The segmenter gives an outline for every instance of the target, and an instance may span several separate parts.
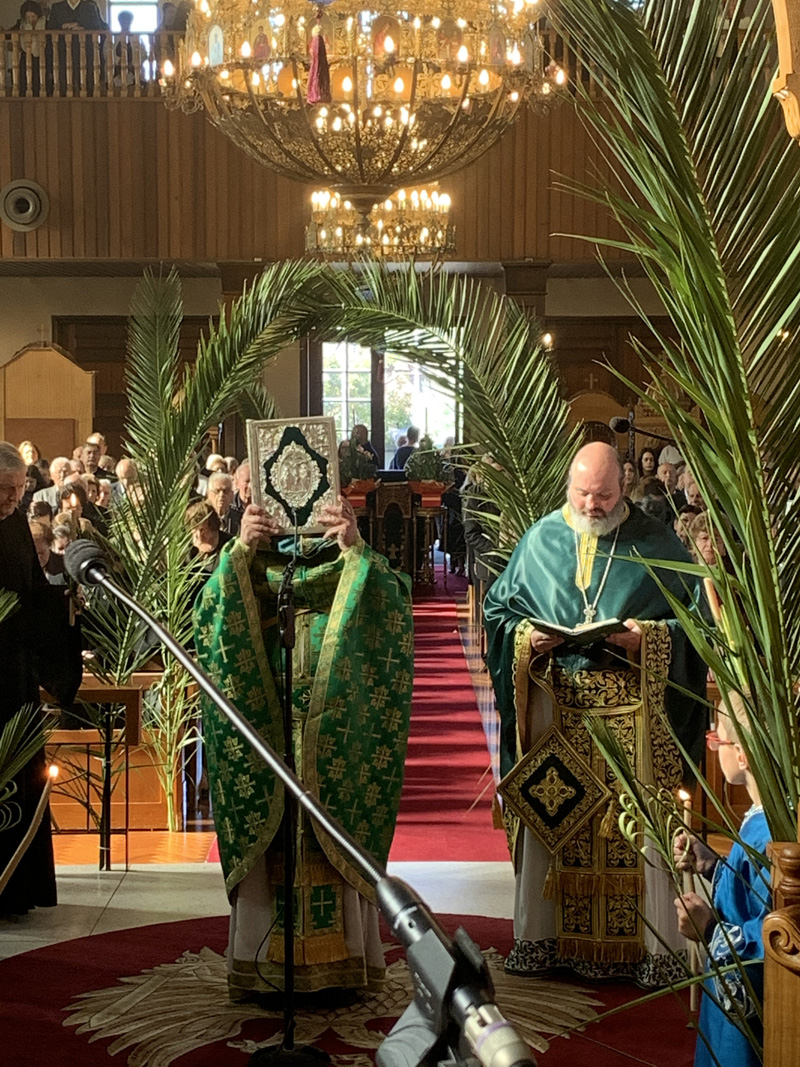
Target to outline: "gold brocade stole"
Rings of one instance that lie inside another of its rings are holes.
[[[296,843],[297,850],[294,883],[294,951],[297,968],[342,962],[350,968],[344,936],[344,880],[327,859],[317,839],[311,822],[301,809],[298,813]],[[296,609],[295,622],[296,637],[293,658],[293,748],[296,767],[302,767],[305,725],[309,707],[313,680],[319,657],[320,634],[312,642],[312,626],[315,616],[306,608],[301,606]],[[267,952],[268,960],[281,964],[284,960],[284,930],[282,917],[284,893],[284,863],[282,831],[266,854],[267,881],[271,888],[276,911],[275,924]],[[274,619],[268,619],[266,625],[274,625]]]
[[[545,696],[552,700],[553,722],[569,743],[615,795],[618,791],[615,776],[591,739],[582,719],[586,716],[601,715],[620,742],[639,781],[669,789],[679,787],[682,773],[680,755],[666,725],[664,700],[671,653],[671,639],[666,622],[642,622],[641,667],[631,664],[627,669],[567,671],[555,666],[539,671],[531,667],[524,701],[525,721],[531,722],[535,702]],[[604,806],[579,829],[554,856],[544,892],[556,902],[557,956],[599,962],[637,962],[645,955],[644,938],[645,881],[643,857],[623,838],[618,826],[619,807],[615,800],[608,809]],[[536,743],[530,738],[520,754]],[[518,698],[521,678],[517,677]]]

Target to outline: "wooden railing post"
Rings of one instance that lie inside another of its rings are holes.
[[[764,1067],[796,1067],[798,1060],[798,1021],[800,1017],[800,843],[774,843],[769,847],[772,864],[772,889],[774,910],[766,917],[763,928],[765,955],[764,1011]]]

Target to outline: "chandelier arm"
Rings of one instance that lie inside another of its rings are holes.
[[[292,55],[292,62],[298,106],[306,121],[306,126],[309,132],[311,141],[319,157],[329,169],[331,178],[336,177],[337,169],[322,147],[321,141],[317,136],[310,119],[310,105],[303,99],[296,57]]]
[[[474,139],[451,159],[446,173],[451,173],[463,165],[472,162],[471,154],[476,147],[476,140]],[[497,98],[487,117],[481,126],[481,130],[485,132],[497,116],[503,102],[505,93],[498,93]],[[426,163],[437,155],[449,140],[445,138],[440,138],[439,143],[426,158]],[[478,154],[481,154],[499,140],[505,130],[498,134],[488,145],[481,136],[477,141],[483,146]],[[517,102],[514,112],[515,119],[520,106]],[[457,110],[451,123],[451,126],[459,114]],[[509,128],[514,122],[506,124],[505,129]],[[462,102],[465,95],[462,93]],[[467,157],[463,163],[458,161],[463,160]]]
[[[356,160],[360,177],[363,184],[365,180],[363,165],[362,146],[360,132],[359,83],[358,68],[358,64],[355,58],[355,49],[354,52],[354,60],[352,68],[353,80],[353,103],[355,118],[353,125],[354,138],[356,147]]]
[[[391,177],[391,173],[395,164],[407,142],[411,128],[406,124],[404,132],[400,136],[395,150],[384,171],[384,177]],[[415,58],[412,76],[412,80],[409,101],[409,116],[412,114],[411,109],[411,103],[415,100],[415,96],[418,79],[419,59]]]

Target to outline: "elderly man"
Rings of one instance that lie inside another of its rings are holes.
[[[81,679],[80,637],[76,629],[69,626],[68,604],[62,592],[47,584],[25,516],[16,509],[24,491],[26,467],[13,445],[0,441],[0,588],[16,594],[17,606],[0,624],[0,644],[3,660],[3,682],[0,694],[0,730],[23,705],[38,706],[40,684],[58,701],[71,702]],[[43,819],[29,847],[0,897],[0,915],[20,915],[35,907],[56,905],[56,891],[49,811]],[[0,829],[0,873],[5,868],[28,829],[45,784],[45,755],[42,749],[24,766],[14,780],[17,789],[5,811],[13,823]]]
[[[139,480],[137,467],[133,459],[123,458],[117,463],[115,471],[117,480],[112,486],[112,504],[116,504],[129,494],[132,486],[136,485]]]
[[[536,974],[564,965],[589,978],[630,978],[647,987],[678,976],[670,957],[646,928],[645,916],[674,947],[682,945],[668,908],[674,894],[666,874],[649,866],[619,833],[613,779],[584,725],[585,716],[599,716],[619,738],[639,779],[669,789],[677,788],[686,774],[666,721],[695,760],[701,754],[704,726],[705,667],[681,630],[660,587],[638,558],[690,562],[673,531],[626,502],[622,493],[622,468],[615,448],[595,442],[579,450],[572,464],[566,506],[542,518],[521,539],[506,569],[487,594],[485,605],[489,664],[502,721],[501,754],[506,824],[516,872],[515,946],[505,965],[513,973]],[[590,643],[552,632],[552,624],[578,629],[612,619],[611,632]],[[685,604],[692,599],[679,573],[663,570],[656,572],[666,588]]]
[[[209,476],[208,483],[207,500],[219,517],[221,530],[226,533],[236,535],[239,531],[241,520],[241,514],[232,509],[234,493],[233,488],[233,478],[228,474],[220,471],[216,471]]]
[[[55,510],[58,501],[58,497],[67,477],[71,471],[70,461],[67,457],[59,456],[52,460],[49,467],[50,476],[53,484],[34,493],[33,501],[45,501]]]

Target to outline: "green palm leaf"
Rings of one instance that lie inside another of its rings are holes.
[[[710,519],[725,541],[732,572],[713,567],[713,577],[725,607],[726,629],[717,656],[719,684],[746,693],[753,726],[743,734],[774,837],[794,840],[800,784],[795,682],[800,672],[800,535],[793,505],[793,481],[800,467],[797,427],[800,410],[800,367],[788,357],[790,343],[800,325],[797,273],[800,256],[800,156],[783,129],[779,107],[770,97],[773,22],[769,0],[739,5],[726,23],[726,4],[699,0],[648,0],[639,15],[615,0],[561,0],[557,20],[599,72],[600,101],[581,94],[580,113],[614,169],[619,188],[580,191],[607,204],[626,236],[617,243],[639,258],[678,332],[678,343],[659,336],[661,355],[640,354],[657,391],[657,402],[708,502]],[[675,384],[693,398],[703,417],[688,416],[666,386]],[[708,635],[688,618],[685,626],[697,648],[709,655]],[[747,12],[751,20],[742,33],[739,22]]]
[[[487,289],[474,279],[433,271],[422,275],[413,268],[390,272],[366,262],[357,271],[332,276],[337,306],[321,320],[321,329],[331,335],[404,356],[418,362],[442,391],[454,391],[464,405],[465,436],[478,454],[490,451],[502,469],[483,466],[484,488],[502,512],[502,520],[482,514],[482,521],[493,523],[500,556],[506,558],[526,528],[563,499],[566,472],[575,442],[567,430],[567,407],[562,398],[555,369],[548,354],[540,347],[538,327],[516,303]]]

